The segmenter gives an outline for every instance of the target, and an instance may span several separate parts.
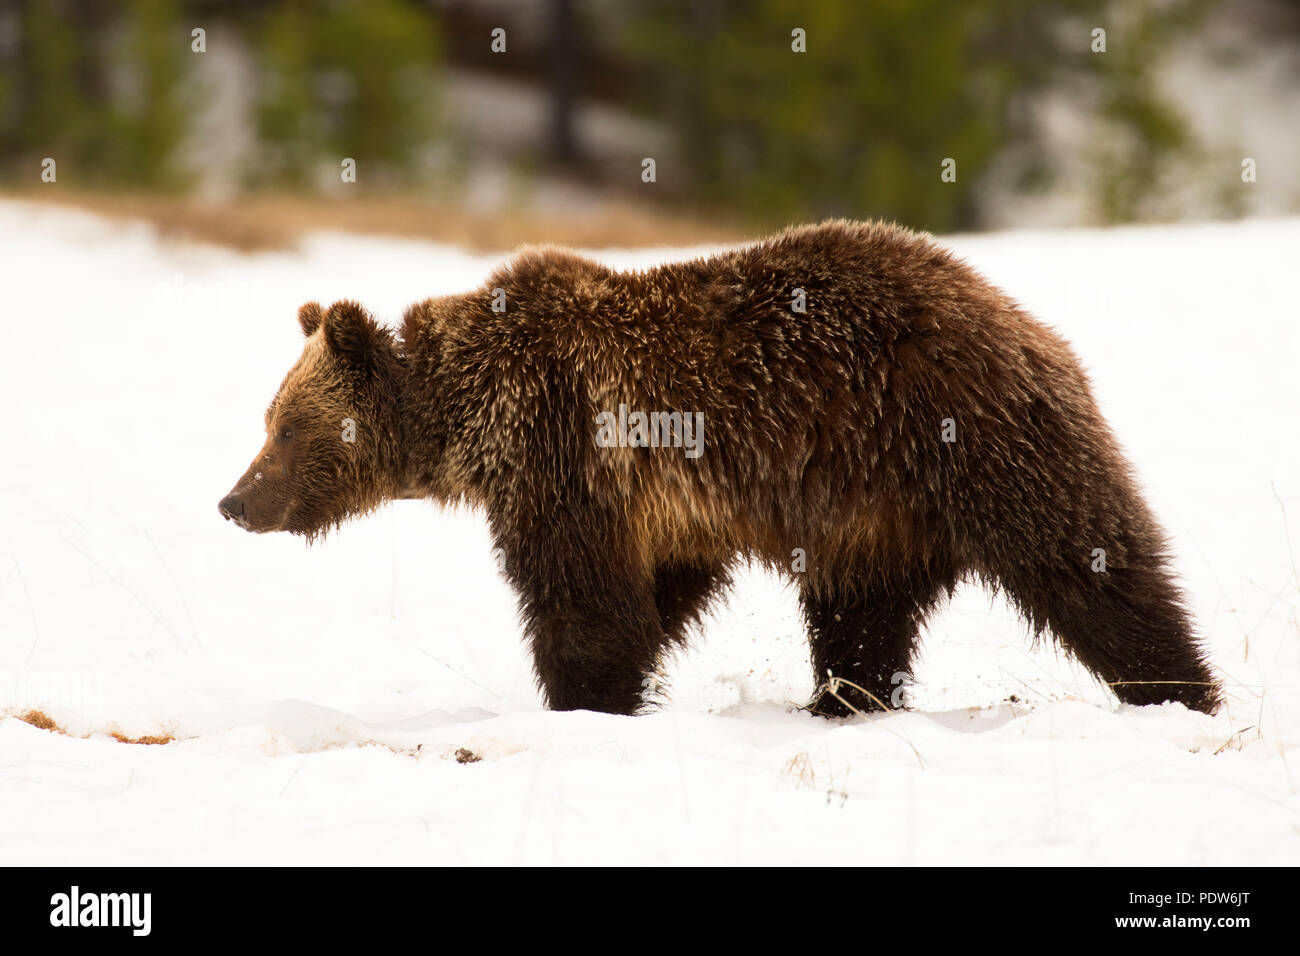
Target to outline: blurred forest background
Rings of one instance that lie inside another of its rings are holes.
[[[432,236],[482,247],[538,240],[617,244],[727,239],[824,216],[885,217],[934,232],[1288,214],[1300,211],[1300,5],[1296,0],[746,0],[283,0],[5,0],[0,10],[0,185],[6,193],[120,211],[241,246],[277,244],[302,227],[329,226]],[[355,159],[356,182],[343,181],[342,160]],[[1255,160],[1256,182],[1242,182],[1245,158]],[[46,158],[57,161],[55,182],[41,179]],[[655,159],[655,181],[643,180],[644,159]],[[955,160],[955,181],[940,177],[947,158]]]

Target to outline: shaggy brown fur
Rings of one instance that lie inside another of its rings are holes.
[[[352,302],[301,310],[308,345],[268,411],[268,444],[221,509],[252,530],[311,534],[396,496],[467,502],[484,507],[520,601],[541,687],[551,707],[633,713],[665,647],[681,642],[742,557],[754,557],[795,579],[806,618],[817,680],[838,676],[888,701],[897,673],[909,671],[920,624],[962,578],[975,577],[1006,591],[1036,633],[1051,632],[1126,703],[1176,701],[1209,712],[1220,698],[1168,570],[1164,540],[1067,344],[930,239],[892,226],[838,221],[792,229],[757,245],[638,273],[619,273],[558,249],[526,250],[473,293],[430,300],[407,310],[399,343]],[[704,413],[703,454],[690,458],[681,447],[604,447],[597,442],[599,414],[632,411]],[[839,700],[820,694],[819,713],[846,714]],[[356,420],[356,442],[340,441],[343,418]],[[806,293],[806,314],[791,308],[798,288]],[[847,689],[854,707],[871,708],[873,701]],[[1092,569],[1097,548],[1105,550],[1106,571]],[[491,308],[497,289],[504,291],[505,312]]]

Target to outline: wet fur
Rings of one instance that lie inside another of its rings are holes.
[[[520,603],[539,682],[550,707],[634,713],[665,648],[678,643],[728,583],[728,568],[746,556],[794,578],[808,627],[816,678],[843,677],[886,702],[911,663],[920,625],[962,579],[976,578],[1005,591],[1036,633],[1050,633],[1128,703],[1175,701],[1210,711],[1220,698],[1170,574],[1164,540],[1067,344],[929,238],[891,226],[838,221],[794,229],[754,246],[640,272],[623,274],[557,249],[527,249],[473,293],[429,300],[407,310],[399,343],[350,303],[303,309],[321,347],[282,388],[273,412],[332,393],[367,427],[371,465],[342,467],[295,479],[338,496],[287,529],[304,533],[395,496],[462,501],[483,507]],[[631,410],[704,412],[704,453],[692,460],[679,448],[602,448],[596,444],[596,415],[625,403]],[[831,716],[849,712],[841,701],[822,693],[813,707]],[[872,699],[848,688],[839,691],[855,708],[872,709]],[[807,314],[790,309],[795,288],[806,290]],[[1106,549],[1106,573],[1092,571],[1094,548]],[[506,312],[491,310],[494,288],[506,291]],[[955,421],[956,442],[940,441],[946,418]],[[806,571],[791,572],[795,548],[806,554]],[[332,392],[329,383],[340,360],[346,381]],[[322,331],[337,309],[333,338]]]

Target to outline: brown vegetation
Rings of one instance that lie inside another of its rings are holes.
[[[8,198],[65,205],[112,217],[142,220],[153,224],[163,236],[208,242],[248,252],[292,247],[304,234],[319,229],[430,240],[480,251],[503,251],[522,244],[555,243],[588,248],[666,246],[730,242],[745,238],[741,228],[714,225],[628,203],[604,203],[587,212],[559,215],[542,210],[472,211],[460,205],[411,196],[369,197],[353,200],[332,200],[296,196],[254,195],[223,201],[165,195],[79,191],[47,186],[41,189],[7,193]]]
[[[47,714],[40,710],[32,709],[20,714],[10,715],[37,728],[67,736],[73,736],[63,727],[57,723]],[[175,738],[171,735],[148,735],[132,738],[120,732],[115,731],[108,734],[117,742],[131,744],[160,745],[173,742]]]

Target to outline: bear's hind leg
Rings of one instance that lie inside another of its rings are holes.
[[[842,701],[828,691],[828,681],[833,677],[855,684],[890,707],[897,674],[909,674],[920,628],[926,617],[954,586],[952,575],[922,568],[910,574],[865,573],[849,587],[838,586],[818,592],[804,584],[800,599],[809,635],[814,676],[818,684],[810,710],[823,716],[842,717],[857,711],[880,710],[878,702],[848,684],[840,684],[836,692]]]
[[[1137,540],[1129,544],[1127,559],[1121,566],[1112,565],[1103,572],[1091,570],[1086,552],[1032,566],[1021,566],[1001,576],[1005,587],[1036,628],[1048,628],[1068,651],[1112,690],[1121,702],[1140,705],[1176,700],[1191,709],[1212,713],[1221,701],[1219,687],[1194,637],[1191,622],[1160,551]]]
[[[1036,634],[1048,631],[1123,702],[1142,705],[1176,700],[1193,709],[1212,713],[1220,701],[1220,689],[1196,639],[1192,622],[1171,571],[1166,539],[1117,450],[1108,446],[1081,457],[1078,448],[1086,448],[1088,435],[1105,431],[1104,423],[1085,420],[1081,435],[1071,437],[1066,424],[1041,416],[1043,449],[1016,462],[1017,482],[999,481],[990,474],[976,484],[1000,490],[985,498],[985,523],[966,531],[975,568],[986,581],[1000,583]],[[1066,462],[1065,481],[1053,471],[1052,462]]]

